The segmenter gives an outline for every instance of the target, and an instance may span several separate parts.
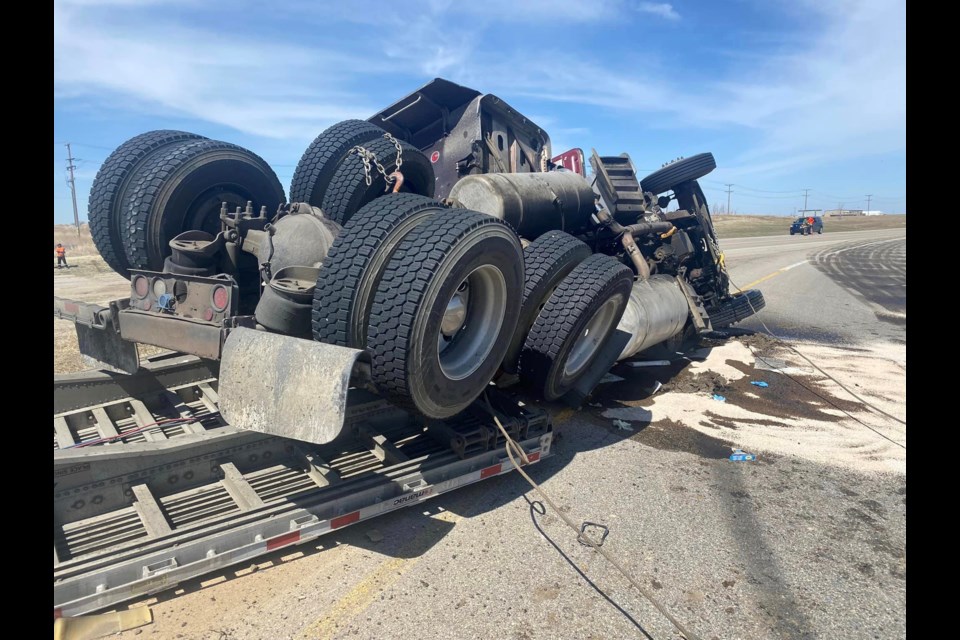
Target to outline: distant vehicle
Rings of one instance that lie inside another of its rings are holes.
[[[821,217],[807,216],[809,217],[798,217],[791,225],[789,231],[790,235],[794,235],[798,233],[801,235],[809,235],[815,232],[822,235],[823,229],[823,221]]]

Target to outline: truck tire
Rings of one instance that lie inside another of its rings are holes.
[[[273,171],[261,157],[238,146],[223,142],[205,139],[175,143],[155,153],[132,176],[122,202],[120,228],[124,251],[131,268],[161,271],[166,257],[172,253],[168,242],[177,235],[187,230],[202,230],[215,235],[220,231],[219,214],[222,202],[226,202],[231,210],[251,200],[255,212],[265,205],[268,212],[274,212],[285,200],[282,186]]]
[[[384,136],[385,130],[364,120],[347,120],[333,125],[316,137],[303,154],[294,172],[290,187],[290,202],[306,202],[317,207],[321,206],[324,194],[334,173],[349,151],[356,145],[362,145],[376,138]]]
[[[641,187],[644,192],[650,192],[656,195],[665,192],[682,183],[700,178],[708,174],[716,168],[716,162],[711,152],[694,155],[690,157],[675,161],[645,177],[641,182]]]
[[[403,240],[385,270],[375,296],[368,329],[367,350],[372,354],[372,377],[379,390],[396,405],[432,419],[444,419],[462,411],[485,390],[504,357],[519,316],[524,278],[522,249],[518,237],[508,224],[491,216],[472,211],[454,209],[414,229]]]
[[[732,325],[753,315],[765,307],[765,300],[761,291],[756,289],[752,289],[736,294],[717,307],[708,311],[713,330],[720,329]]]
[[[551,231],[542,235],[524,249],[523,254],[525,276],[523,300],[517,327],[501,367],[507,373],[516,373],[520,353],[528,333],[538,315],[557,286],[569,273],[592,253],[588,245],[563,231]]]
[[[358,154],[349,154],[338,165],[324,194],[321,207],[326,217],[343,225],[363,206],[386,193],[386,181],[371,161],[370,169],[371,185],[366,184],[363,162]],[[419,150],[405,142],[400,142],[402,150],[402,164],[401,169],[404,179],[401,191],[432,197],[435,189],[435,178],[431,163]],[[388,175],[396,169],[396,147],[392,141],[381,137],[362,146],[376,155]]]
[[[367,327],[373,300],[384,270],[403,238],[418,225],[433,216],[446,210],[440,202],[417,194],[399,193],[386,195],[369,203],[354,215],[335,239],[319,273],[313,301],[312,319],[313,335],[316,340],[330,344],[362,349],[366,347]]]
[[[577,266],[557,287],[536,319],[524,343],[519,362],[519,373],[521,382],[539,391],[545,400],[554,400],[564,395],[589,368],[617,326],[625,310],[633,282],[633,270],[611,257],[601,254],[593,254]]]
[[[128,278],[130,265],[124,252],[119,223],[120,204],[132,174],[159,149],[174,143],[186,140],[207,139],[196,134],[171,130],[159,130],[148,132],[127,140],[109,155],[100,168],[91,187],[88,203],[88,222],[94,244],[104,261],[119,274]]]

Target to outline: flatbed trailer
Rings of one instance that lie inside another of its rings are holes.
[[[54,617],[74,616],[113,606],[171,588],[183,581],[244,562],[285,547],[298,545],[338,529],[417,503],[469,484],[510,472],[514,467],[504,451],[505,440],[491,418],[496,415],[512,438],[520,443],[532,464],[550,456],[554,433],[548,415],[493,389],[461,415],[447,421],[418,421],[376,396],[357,389],[350,391],[343,438],[322,446],[230,427],[218,413],[217,363],[178,353],[150,359],[136,375],[118,375],[100,371],[54,376]]]

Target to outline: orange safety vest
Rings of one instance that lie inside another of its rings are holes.
[[[56,253],[57,257],[65,257],[65,247],[56,247]]]

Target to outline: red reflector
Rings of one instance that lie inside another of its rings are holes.
[[[62,609],[58,608],[55,608],[53,614],[54,620],[64,617],[62,615]]]
[[[65,311],[72,313],[76,313],[80,310],[76,303],[66,302],[65,301],[64,306]]]
[[[497,464],[490,467],[481,470],[480,477],[482,479],[495,475],[499,474],[502,469],[502,464]]]
[[[149,285],[148,281],[145,277],[141,276],[137,276],[134,281],[134,288],[137,296],[141,298],[145,297],[148,293],[148,289]]]
[[[334,529],[348,525],[357,522],[360,518],[359,510],[345,515],[337,517],[331,520],[331,528]]]
[[[218,311],[225,311],[229,301],[227,289],[221,286],[215,288],[213,292],[212,299],[213,307]]]
[[[301,537],[301,532],[299,530],[278,536],[268,540],[267,539],[266,550],[270,551],[299,541]]]
[[[538,452],[534,452],[536,453],[529,454],[528,457],[529,462],[535,462],[539,460],[542,453]]]

